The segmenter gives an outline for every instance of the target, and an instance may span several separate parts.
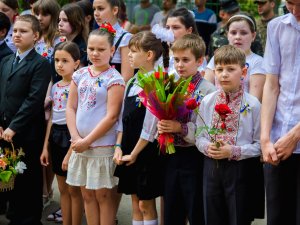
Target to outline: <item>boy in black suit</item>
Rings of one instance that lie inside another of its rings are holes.
[[[35,52],[34,45],[39,38],[41,33],[39,22],[34,16],[28,15],[17,17],[14,27],[13,36],[13,41],[17,48],[17,53],[6,57],[0,62],[0,136],[3,142],[13,142],[16,147],[22,147],[25,153],[24,161],[27,167],[23,174],[17,176],[15,182],[15,186],[9,197],[10,225],[41,225],[42,203],[42,169],[39,158],[42,151],[45,127],[44,108],[44,101],[50,79],[50,73],[51,69],[48,61]]]
[[[12,51],[7,45],[5,41],[5,38],[10,28],[10,23],[9,19],[4,13],[0,12],[0,62],[4,57],[13,53]]]

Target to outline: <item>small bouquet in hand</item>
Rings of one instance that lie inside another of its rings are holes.
[[[11,142],[11,149],[9,148],[0,148],[0,192],[8,191],[13,189],[14,187],[14,181],[15,177],[17,174],[21,174],[23,173],[25,169],[27,169],[26,165],[21,159],[25,154],[22,149],[23,148],[17,149],[15,149],[13,144]]]
[[[199,103],[193,97],[186,102],[186,106],[188,110],[193,110],[198,114],[204,125],[196,130],[196,136],[203,132],[204,131],[206,131],[209,137],[211,142],[216,144],[217,147],[220,147],[220,143],[217,139],[217,136],[226,133],[226,125],[225,120],[229,114],[233,113],[227,104],[216,104],[215,106],[215,110],[218,115],[218,119],[216,123],[211,127],[207,126],[207,125],[199,112],[199,107],[198,109]]]
[[[185,115],[190,112],[188,111],[185,105],[185,101],[191,97],[187,90],[192,77],[188,78],[189,79],[179,78],[176,82],[174,74],[170,75],[164,72],[162,68],[159,67],[158,70],[149,75],[149,74],[138,72],[138,84],[143,90],[139,95],[141,101],[146,108],[155,116],[160,120],[172,120]],[[173,134],[169,133],[162,133],[164,134],[159,134],[158,139],[160,150],[163,154],[170,154],[175,153],[174,142],[174,138]]]

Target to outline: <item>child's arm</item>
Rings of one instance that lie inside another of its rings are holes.
[[[262,102],[263,89],[266,78],[267,77],[263,74],[254,74],[250,76],[249,87],[249,93],[254,96],[261,102]]]
[[[215,84],[215,75],[214,71],[208,68],[206,68],[204,77],[205,79],[213,84]]]
[[[76,125],[76,115],[78,100],[77,87],[73,80],[70,86],[68,99],[66,109],[66,118],[67,124],[71,137],[71,142],[76,141],[76,140],[81,138],[77,130]]]
[[[134,163],[135,162],[137,157],[142,150],[146,147],[149,142],[150,141],[144,140],[146,139],[139,138],[139,139],[136,145],[130,155],[126,155],[122,157],[122,161],[126,161],[127,162],[126,165],[128,166]]]
[[[68,163],[72,152],[72,148],[70,147],[68,151],[63,160],[62,165],[62,169],[63,171],[67,171],[68,169]]]
[[[41,155],[40,158],[41,165],[45,166],[49,165],[49,153],[48,148],[50,132],[52,125],[52,114],[53,112],[51,107],[50,117],[48,121],[46,133],[44,141],[43,150]]]
[[[72,143],[72,148],[76,149],[77,152],[82,152],[88,149],[89,146],[95,141],[101,137],[106,134],[117,121],[118,119],[122,104],[124,91],[124,87],[120,85],[112,85],[114,86],[109,87],[107,94],[107,111],[106,115],[97,125],[91,132],[91,133],[84,138],[82,139],[77,140]],[[75,114],[74,117],[75,119]]]
[[[116,164],[119,165],[123,164],[122,159],[123,154],[122,150],[121,145],[122,140],[123,132],[119,131],[117,135],[117,138],[115,147],[115,151],[113,159]]]

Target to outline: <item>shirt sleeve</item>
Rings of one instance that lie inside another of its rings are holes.
[[[265,75],[265,71],[262,66],[262,64],[263,58],[257,55],[258,56],[252,63],[249,73],[251,75],[257,74],[261,74]]]
[[[132,34],[130,33],[126,33],[123,37],[119,45],[119,48],[123,47],[128,46],[130,40],[132,36]]]
[[[144,119],[143,128],[140,137],[141,138],[148,141],[153,142],[155,139],[157,132],[157,127],[158,119],[148,110],[146,110],[146,114]]]
[[[263,67],[265,70],[267,74],[279,75],[281,65],[280,52],[280,46],[278,34],[278,30],[275,23],[274,22],[278,23],[277,19],[276,21],[271,21],[268,23],[267,32],[267,36],[266,47],[263,62]]]
[[[107,88],[109,89],[111,87],[115,85],[118,85],[125,86],[125,82],[122,76],[118,74],[116,74],[108,80]]]

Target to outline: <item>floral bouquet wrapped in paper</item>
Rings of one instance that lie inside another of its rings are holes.
[[[185,79],[181,78],[175,81],[175,76],[165,73],[162,68],[158,68],[158,71],[156,71],[150,75],[139,72],[138,75],[138,84],[143,90],[139,95],[141,101],[146,108],[155,116],[160,120],[164,119],[168,120],[172,120],[185,115],[190,112],[185,105],[185,101],[191,97],[187,90],[192,77]],[[174,136],[170,133],[162,133],[164,134],[159,134],[158,139],[160,150],[163,154],[170,154],[175,153],[174,143]]]
[[[11,149],[9,148],[3,148],[5,149],[0,148],[0,192],[11,190],[14,188],[14,180],[16,175],[18,174],[22,174],[27,167],[25,163],[21,161],[21,159],[25,154],[22,149],[23,148],[17,149],[15,149],[13,144],[11,142]]]

